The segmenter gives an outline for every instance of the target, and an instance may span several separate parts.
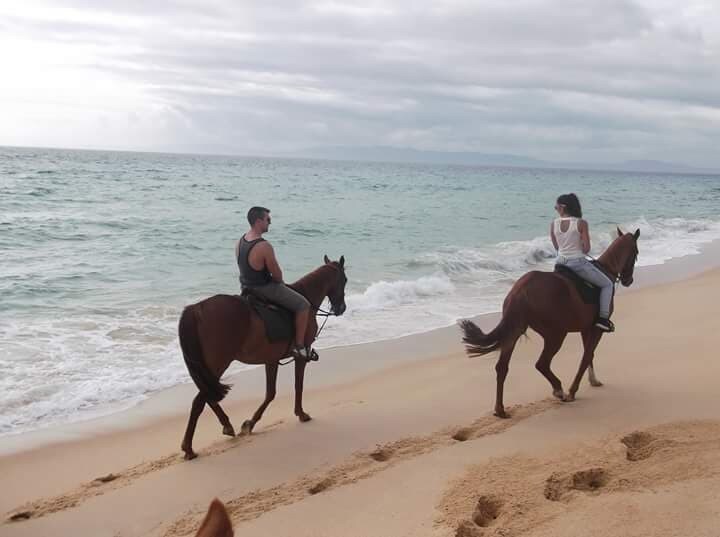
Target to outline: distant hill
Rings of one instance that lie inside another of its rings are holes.
[[[651,160],[629,160],[613,163],[557,162],[510,154],[490,154],[474,152],[457,152],[425,151],[406,148],[375,146],[326,146],[309,148],[296,152],[293,156],[334,160],[416,163],[455,164],[461,165],[572,169],[649,172],[654,173],[697,173],[720,174],[720,170],[694,167],[679,163]]]

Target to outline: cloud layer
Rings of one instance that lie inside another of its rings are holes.
[[[257,154],[274,154],[318,145],[386,145],[438,150],[518,153],[543,159],[613,161],[629,158],[676,160],[696,165],[720,167],[720,7],[713,1],[587,0],[582,2],[545,0],[418,2],[269,1],[66,1],[61,4],[28,1],[0,8],[0,58],[5,81],[0,87],[0,144]]]

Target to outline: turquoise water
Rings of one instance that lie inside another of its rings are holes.
[[[394,337],[453,323],[458,317],[497,310],[510,284],[526,270],[549,267],[553,254],[547,235],[556,195],[573,190],[581,196],[597,254],[607,245],[616,224],[642,230],[639,264],[650,265],[697,252],[700,245],[720,237],[720,176],[714,176],[362,163],[255,158],[0,148],[0,365],[5,373],[0,380],[0,435],[94,415],[111,403],[131,404],[152,391],[189,380],[176,341],[176,322],[182,306],[213,294],[238,292],[233,244],[248,227],[244,217],[251,204],[270,207],[273,221],[269,235],[289,282],[321,264],[324,253],[335,260],[344,254],[348,263],[347,314],[330,321],[318,344],[319,348]]]

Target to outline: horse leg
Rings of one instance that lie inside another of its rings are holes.
[[[192,442],[198,419],[204,408],[206,402],[204,397],[200,392],[194,399],[191,408],[191,412],[185,434],[180,448],[185,452],[185,459],[188,460],[194,459],[197,455],[192,448]]]
[[[603,386],[603,383],[597,379],[594,368],[592,359],[588,367],[588,372],[589,382],[591,386],[595,387],[599,387]]]
[[[265,399],[256,411],[251,419],[244,422],[241,429],[241,434],[247,434],[251,433],[255,425],[261,418],[266,408],[275,397],[276,393],[276,389],[278,369],[278,363],[276,362],[265,364],[266,372],[266,394]]]
[[[234,437],[235,433],[234,429],[228,417],[223,410],[220,405],[216,402],[208,402],[207,403],[215,413],[218,419],[223,427],[223,434],[229,436]]]
[[[544,336],[544,346],[540,356],[535,365],[536,369],[549,381],[553,389],[553,396],[564,401],[565,395],[562,388],[562,384],[558,377],[551,370],[550,365],[553,358],[560,348],[566,336],[566,332],[560,335],[550,335]]]
[[[497,380],[496,399],[494,415],[500,418],[509,418],[510,416],[506,412],[504,408],[503,399],[504,384],[509,368],[509,362],[516,343],[514,340],[513,342],[502,348],[501,352],[495,367],[497,376]]]
[[[294,412],[301,422],[307,422],[313,418],[303,410],[302,400],[303,392],[304,374],[307,363],[305,360],[295,360],[295,408]]]
[[[589,382],[591,386],[595,387],[599,387],[603,386],[603,383],[597,379],[594,368],[594,351],[598,344],[603,335],[602,331],[596,330],[590,330],[582,332],[584,348],[588,348],[590,344],[588,338],[594,336],[593,332],[597,332],[597,340],[592,347],[593,351],[591,354],[590,361],[588,368],[588,372]]]
[[[575,399],[575,395],[579,388],[580,383],[585,371],[592,363],[594,352],[602,334],[599,330],[593,328],[583,332],[582,335],[584,351],[578,371],[571,386],[566,401],[572,401]]]

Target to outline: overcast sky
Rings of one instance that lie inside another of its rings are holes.
[[[437,2],[403,1],[179,0],[82,0],[59,2],[24,1],[0,3],[0,145],[20,145],[265,155],[323,145],[382,145],[420,149],[513,153],[551,160],[616,161],[631,158],[672,160],[700,166],[720,167],[720,3],[716,0],[486,0]]]

